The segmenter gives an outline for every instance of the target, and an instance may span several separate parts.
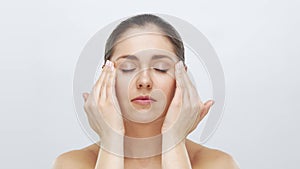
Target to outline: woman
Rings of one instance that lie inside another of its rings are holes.
[[[75,169],[79,168],[90,169],[114,168],[121,169],[160,168],[169,169],[212,168],[233,169],[238,168],[231,156],[221,151],[210,149],[186,139],[187,135],[194,130],[199,123],[205,116],[213,104],[212,100],[202,103],[195,88],[186,74],[187,67],[184,63],[184,48],[181,38],[175,29],[165,21],[154,15],[144,14],[129,18],[118,25],[107,40],[105,51],[105,65],[100,76],[91,93],[84,93],[85,108],[91,128],[101,137],[102,141],[79,150],[70,151],[59,156],[55,161],[54,169]]]

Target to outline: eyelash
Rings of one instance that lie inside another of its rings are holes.
[[[169,70],[167,69],[159,69],[155,68],[153,69],[162,73],[165,73]]]
[[[169,70],[167,69],[163,69],[165,70],[161,69],[154,68],[154,70],[155,70],[162,73],[165,73]],[[127,70],[123,69],[121,71],[125,73],[128,73],[133,71],[136,69],[131,69]]]
[[[126,69],[121,69],[122,72],[127,73],[131,72],[135,70],[135,67],[134,69],[124,70]]]

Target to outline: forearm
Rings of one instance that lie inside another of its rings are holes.
[[[124,158],[121,156],[116,155],[112,153],[102,149],[100,149],[99,152],[96,164],[95,169],[109,169],[113,168],[118,169],[124,169]]]
[[[101,149],[100,147],[99,151],[96,164],[95,167],[95,169],[112,169],[110,168],[119,169],[124,169],[124,157],[123,140],[121,141],[115,142],[111,142],[109,143],[114,143],[114,146],[113,144],[107,145],[101,144]]]
[[[165,169],[192,169],[190,161],[184,141],[182,141],[173,148],[170,150],[162,154],[162,168]]]

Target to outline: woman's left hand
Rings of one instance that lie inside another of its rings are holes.
[[[199,96],[195,87],[192,83],[188,76],[182,61],[181,61],[175,65],[176,88],[175,93],[172,102],[171,102],[161,130],[161,134],[168,133],[168,137],[174,138],[184,138],[191,132],[196,128],[199,123],[205,116],[214,102],[213,100],[209,100],[203,104]]]

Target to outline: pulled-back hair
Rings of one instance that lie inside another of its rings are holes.
[[[114,45],[115,47],[117,41],[121,38],[124,33],[131,28],[142,28],[147,26],[148,25],[154,25],[160,29],[166,38],[168,38],[171,43],[176,54],[178,58],[184,62],[185,59],[184,54],[184,48],[182,40],[179,34],[172,25],[171,25],[167,22],[161,18],[155,15],[151,14],[141,14],[129,18],[121,22],[113,31],[110,35],[106,42],[105,48],[105,52],[104,61],[109,60],[112,55],[114,51]]]

